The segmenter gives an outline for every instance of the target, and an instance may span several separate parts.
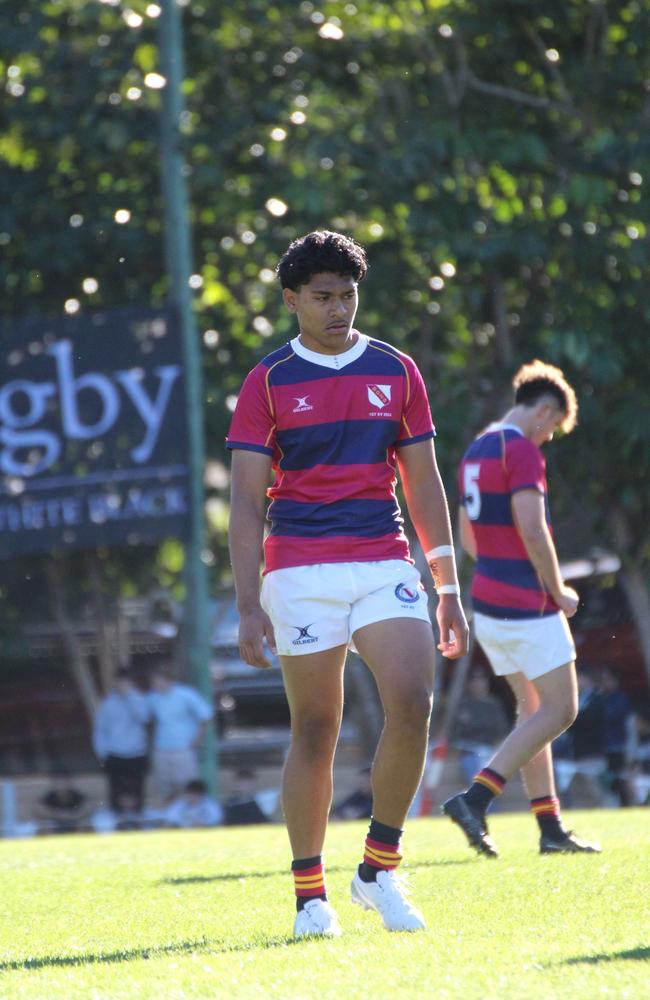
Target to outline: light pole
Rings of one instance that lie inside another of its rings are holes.
[[[189,442],[190,512],[190,529],[185,551],[185,580],[186,592],[183,635],[190,679],[213,706],[214,696],[210,665],[207,568],[203,558],[205,545],[204,486],[203,482],[205,459],[201,357],[199,336],[193,310],[189,280],[192,270],[191,235],[181,129],[183,109],[182,83],[184,76],[182,13],[176,0],[161,0],[161,13],[158,20],[161,72],[166,82],[162,89],[161,128],[161,166],[165,229],[165,260],[170,282],[170,299],[179,311],[183,344]],[[203,745],[202,773],[211,793],[216,795],[218,780],[218,750],[215,726],[207,729]]]

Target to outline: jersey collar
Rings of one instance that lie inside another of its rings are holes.
[[[359,358],[366,349],[368,342],[368,337],[358,332],[358,338],[355,344],[348,350],[338,355],[328,355],[313,351],[303,346],[298,336],[290,341],[290,345],[296,355],[305,360],[323,367],[338,370],[348,365]]]
[[[508,423],[494,422],[488,426],[488,431],[492,432],[506,430],[510,430],[514,431],[521,436],[525,436],[521,428],[516,425],[512,423]]]

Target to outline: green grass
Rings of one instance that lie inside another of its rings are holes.
[[[332,823],[327,840],[328,890],[345,930],[342,939],[292,942],[293,901],[286,834],[282,826],[48,838],[0,842],[0,999],[7,1000],[184,1000],[188,998],[280,998],[284,1000],[426,997],[492,1000],[650,998],[650,810],[578,812],[567,817],[579,832],[602,839],[602,856],[539,857],[533,819],[526,814],[494,815],[490,827],[503,855],[497,861],[479,858],[465,846],[461,833],[444,818],[410,821],[403,843],[405,864],[429,929],[421,934],[387,934],[376,914],[363,912],[349,902],[349,881],[365,837],[366,823]]]

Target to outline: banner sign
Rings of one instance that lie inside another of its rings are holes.
[[[121,309],[53,320],[31,320],[0,326],[0,559],[47,552],[57,548],[92,548],[105,545],[146,544],[167,536],[186,537],[189,513],[186,412],[180,331],[176,313],[170,309]]]

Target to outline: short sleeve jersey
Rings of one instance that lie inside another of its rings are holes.
[[[459,472],[459,494],[472,526],[476,542],[477,558],[472,587],[472,603],[475,610],[491,617],[502,619],[523,619],[555,614],[559,609],[547,590],[529,558],[514,521],[511,505],[512,496],[519,491],[536,490],[544,497],[547,523],[550,528],[545,461],[540,449],[524,436],[517,426],[506,424],[494,424],[473,441],[463,458]]]
[[[270,531],[265,542],[265,572],[306,564],[411,558],[395,493],[397,449],[432,438],[435,434],[423,378],[412,359],[389,345],[360,334],[352,349],[335,357],[305,349],[298,337],[263,359],[247,376],[238,399],[227,440],[227,448],[256,451],[270,456],[275,479],[268,491]]]

